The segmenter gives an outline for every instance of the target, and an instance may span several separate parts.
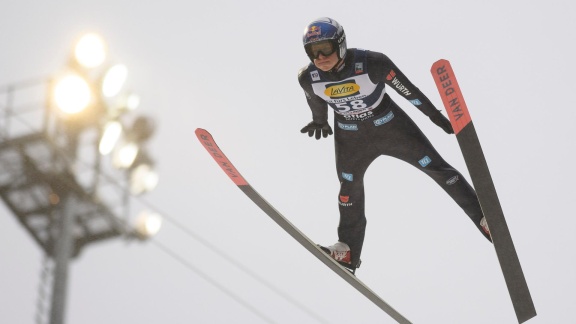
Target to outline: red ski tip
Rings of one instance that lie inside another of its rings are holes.
[[[195,133],[200,142],[204,147],[210,154],[222,169],[235,184],[239,186],[248,185],[247,181],[246,181],[230,161],[225,155],[219,148],[215,142],[213,138],[209,132],[201,128],[197,128]]]
[[[444,59],[440,59],[432,65],[431,72],[452,125],[456,135],[471,122],[471,117],[469,113],[458,83],[449,61]]]

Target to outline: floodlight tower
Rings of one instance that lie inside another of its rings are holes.
[[[106,45],[99,35],[91,33],[80,38],[64,69],[57,76],[37,81],[14,84],[0,88],[0,197],[53,263],[53,281],[49,314],[49,324],[64,324],[69,261],[76,257],[85,245],[117,237],[146,239],[159,230],[162,218],[153,213],[145,213],[135,226],[131,226],[129,204],[130,198],[152,190],[159,181],[145,144],[154,133],[155,125],[151,117],[130,115],[140,102],[137,96],[123,89],[129,70],[122,64],[106,66]],[[23,103],[33,94],[40,94],[42,104]]]

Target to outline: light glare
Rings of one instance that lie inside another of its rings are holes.
[[[140,98],[138,95],[134,94],[130,94],[127,99],[126,102],[126,107],[130,110],[134,110],[139,107],[140,102]]]
[[[111,121],[106,123],[102,137],[99,146],[99,150],[100,154],[105,155],[103,156],[110,154],[114,148],[118,141],[122,132],[122,125],[117,121]]]
[[[134,162],[139,150],[138,146],[134,143],[128,143],[118,148],[115,154],[114,159],[114,163],[115,167],[123,169],[124,168],[129,168]]]
[[[146,239],[151,237],[157,234],[161,228],[162,224],[162,219],[159,214],[145,211],[140,214],[137,220],[136,226],[136,230],[140,237]]]
[[[82,66],[88,68],[94,68],[100,66],[104,61],[106,57],[106,52],[104,40],[97,34],[93,33],[89,33],[81,37],[76,46],[74,51],[75,57],[78,63]]]
[[[103,80],[102,87],[102,92],[105,97],[113,97],[117,95],[120,91],[126,80],[128,71],[126,66],[122,64],[117,64],[112,67],[107,71]]]
[[[132,194],[136,195],[153,190],[157,185],[159,181],[159,176],[150,165],[146,164],[141,164],[132,171],[131,178],[131,190]]]
[[[91,94],[90,87],[84,79],[77,75],[69,75],[64,77],[59,81],[57,83],[54,89],[54,96],[56,104],[63,112],[70,114],[78,113],[87,107],[91,100]]]

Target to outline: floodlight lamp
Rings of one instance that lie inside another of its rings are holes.
[[[106,97],[110,98],[115,96],[119,93],[123,86],[126,81],[127,77],[128,71],[126,66],[122,64],[118,64],[113,66],[109,69],[106,72],[102,82],[102,94]]]
[[[136,221],[136,225],[135,230],[138,237],[142,239],[147,239],[157,234],[161,228],[162,224],[162,219],[159,214],[147,211],[142,211]]]
[[[75,47],[74,54],[76,60],[82,67],[89,68],[95,68],[101,65],[104,61],[106,57],[106,48],[104,40],[98,34],[92,33],[88,33],[81,37],[77,43]]]
[[[121,146],[116,149],[113,159],[113,163],[116,168],[122,169],[126,169],[130,167],[134,162],[138,153],[139,149],[138,145],[132,142],[128,142]]]
[[[120,122],[116,121],[108,121],[104,127],[104,131],[99,144],[99,150],[100,154],[105,156],[111,153],[114,148],[118,142],[122,133],[122,126]]]
[[[126,108],[129,110],[134,110],[139,107],[140,102],[140,98],[138,95],[134,94],[131,94],[127,96],[126,101]]]
[[[140,164],[131,171],[130,180],[130,190],[132,194],[137,195],[153,190],[157,185],[159,181],[159,177],[157,173],[150,164]]]
[[[134,121],[130,128],[130,132],[129,136],[139,143],[146,141],[151,138],[155,131],[156,125],[153,119],[147,116],[138,116]]]
[[[54,99],[56,104],[59,109],[66,113],[71,114],[77,113],[87,108],[91,101],[92,97],[90,86],[82,77],[74,74],[71,74],[64,77],[57,82],[54,88]]]
[[[131,93],[129,94],[123,94],[115,99],[113,104],[108,105],[108,112],[109,116],[113,117],[117,117],[129,111],[133,111],[139,106],[140,100],[139,96],[135,94]]]

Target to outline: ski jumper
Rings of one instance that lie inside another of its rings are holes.
[[[466,213],[485,237],[490,240],[489,236],[481,229],[480,222],[483,216],[475,191],[459,172],[447,163],[434,148],[427,138],[407,114],[385,93],[388,86],[409,101],[425,115],[429,116],[439,113],[428,98],[416,87],[405,76],[388,57],[381,53],[356,49],[348,49],[343,68],[337,72],[324,72],[315,67],[313,63],[300,70],[299,81],[304,90],[315,123],[323,124],[328,122],[328,108],[334,109],[334,120],[336,167],[337,174],[341,184],[338,199],[340,218],[338,229],[339,241],[346,243],[350,247],[352,265],[358,266],[366,229],[365,200],[363,177],[368,167],[378,156],[385,155],[400,159],[412,165],[425,173],[438,183]]]

